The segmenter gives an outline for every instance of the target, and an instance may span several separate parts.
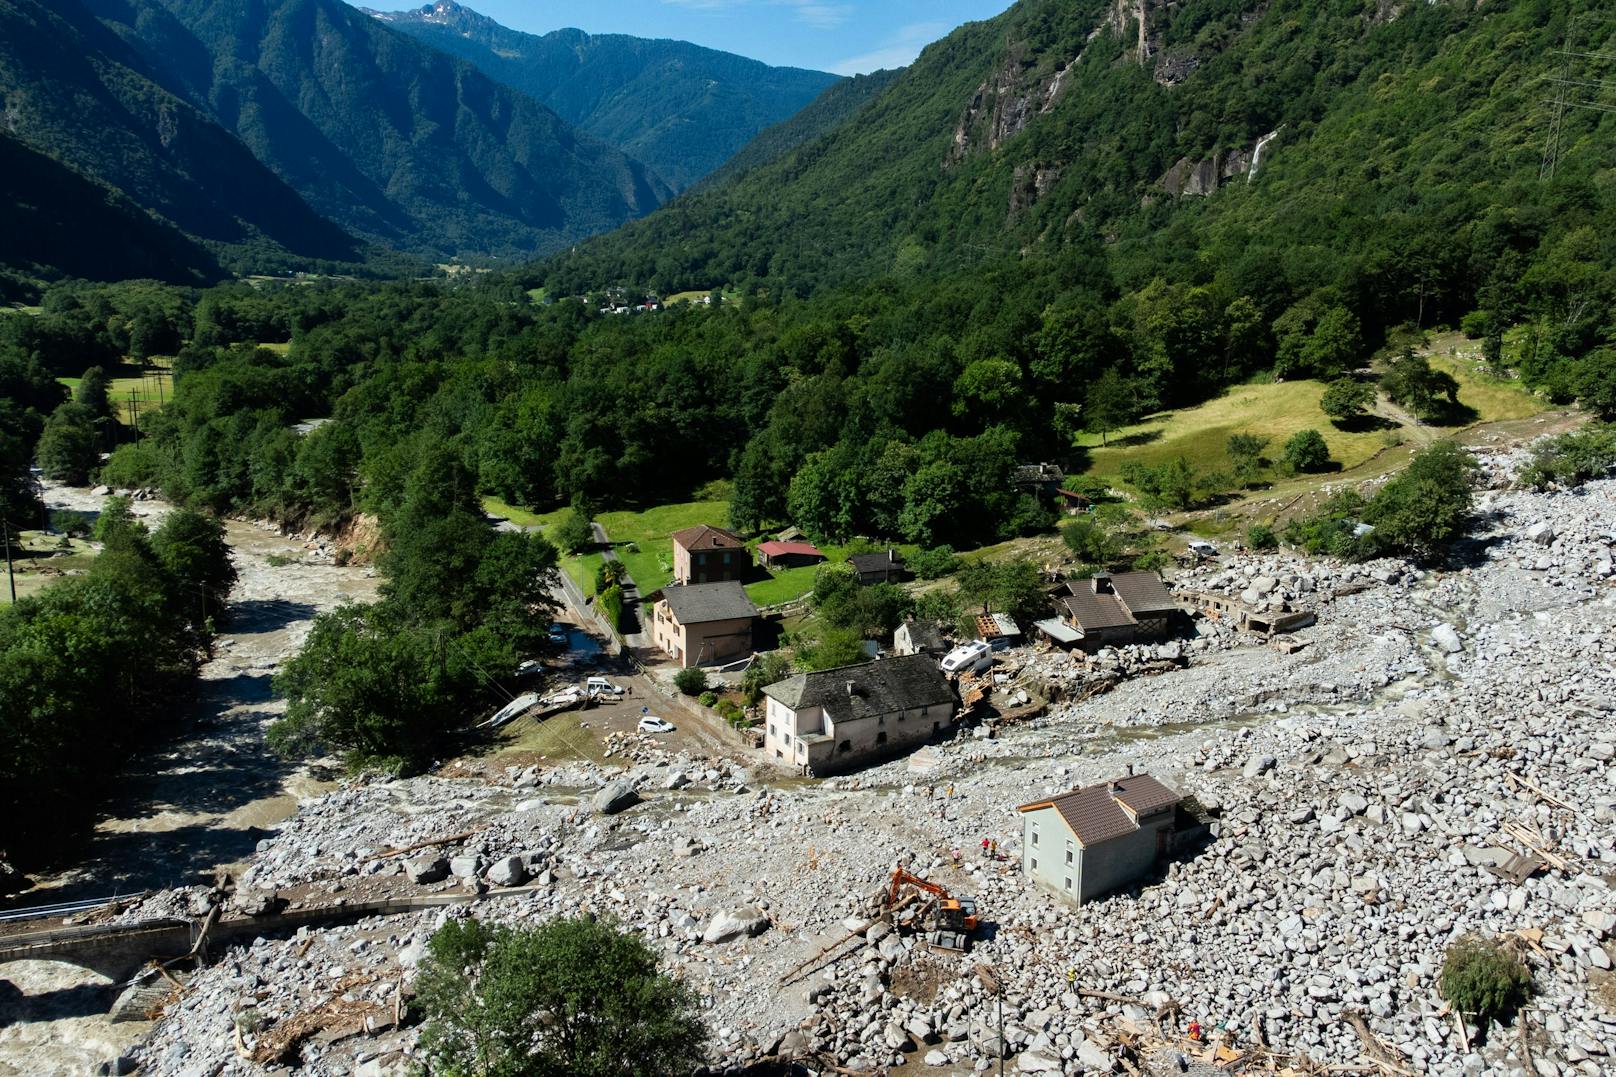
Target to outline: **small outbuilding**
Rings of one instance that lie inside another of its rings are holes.
[[[1150,872],[1171,851],[1180,796],[1151,775],[1130,775],[1017,807],[1023,819],[1022,864],[1024,874],[1036,884],[1076,905],[1116,890]]]
[[[782,569],[811,566],[827,561],[825,555],[810,543],[803,541],[792,541],[770,540],[759,544],[757,548],[759,563],[765,567],[773,569]]]
[[[948,650],[949,646],[936,622],[915,620],[911,618],[902,623],[895,631],[893,651],[896,655],[903,656],[919,654],[941,655]]]
[[[905,560],[895,549],[890,548],[884,552],[872,554],[854,555],[848,559],[858,576],[858,582],[863,585],[898,581],[904,578],[907,572]]]

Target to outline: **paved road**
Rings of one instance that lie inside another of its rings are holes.
[[[626,644],[635,651],[649,649],[653,646],[650,636],[644,631],[644,620],[641,614],[642,600],[637,584],[625,568],[620,581],[624,596],[624,612],[625,622],[634,627],[622,634]],[[619,561],[608,534],[601,524],[595,522],[590,524],[604,561]]]

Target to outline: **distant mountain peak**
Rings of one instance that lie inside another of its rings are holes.
[[[368,12],[391,28],[473,64],[489,77],[545,104],[562,117],[645,164],[678,189],[686,188],[718,168],[760,131],[797,113],[837,80],[834,75],[791,68],[776,68],[751,59],[681,41],[644,39],[621,34],[592,35],[570,27],[536,35],[512,29],[453,0],[392,13]]]

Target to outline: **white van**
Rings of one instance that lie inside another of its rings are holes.
[[[589,676],[585,683],[586,690],[592,693],[619,696],[623,695],[625,691],[623,687],[612,684],[608,679],[602,676]]]
[[[967,672],[979,672],[990,667],[993,659],[992,646],[986,641],[979,639],[961,644],[948,653],[941,662],[941,670],[949,675]]]

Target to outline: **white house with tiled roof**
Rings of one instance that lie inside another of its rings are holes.
[[[1018,806],[1023,820],[1022,865],[1025,876],[1075,905],[1117,889],[1148,873],[1170,850],[1180,795],[1150,775],[1131,775]]]

